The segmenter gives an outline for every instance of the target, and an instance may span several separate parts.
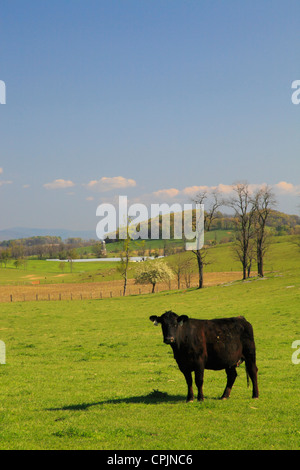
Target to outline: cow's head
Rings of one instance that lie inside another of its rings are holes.
[[[181,327],[186,320],[189,318],[185,315],[179,316],[175,313],[171,311],[168,311],[159,317],[154,315],[150,316],[150,320],[156,325],[161,324],[163,333],[164,343],[169,344],[176,344],[176,337],[177,329]]]

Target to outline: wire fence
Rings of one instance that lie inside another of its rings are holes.
[[[99,299],[119,297],[123,296],[123,281],[106,281],[95,283],[84,283],[70,284],[64,283],[53,285],[49,284],[25,286],[0,286],[0,302],[15,302],[38,301],[53,301]],[[229,283],[236,280],[241,279],[241,272],[221,272],[219,273],[206,273],[204,279],[204,287],[221,284]],[[154,292],[169,291],[180,289],[185,289],[198,286],[198,279],[197,275],[193,275],[189,280],[181,280],[178,286],[178,281],[174,279],[168,282],[156,284]],[[152,293],[152,285],[136,285],[133,279],[129,279],[126,291],[126,296],[135,295],[142,295]]]

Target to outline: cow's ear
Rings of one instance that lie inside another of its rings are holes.
[[[155,326],[157,326],[160,320],[158,319],[160,318],[155,315],[153,315],[149,317],[150,321],[151,321],[153,322]]]
[[[177,320],[179,326],[182,326],[184,322],[186,322],[187,321],[189,317],[186,315],[182,315],[178,317]]]

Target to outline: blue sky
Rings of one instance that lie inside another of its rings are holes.
[[[0,105],[0,229],[18,226],[46,228],[94,229],[97,223],[96,208],[102,202],[116,202],[119,194],[128,196],[129,202],[188,202],[193,191],[204,186],[227,189],[235,181],[245,180],[254,185],[266,183],[274,187],[278,200],[278,209],[291,213],[299,213],[300,194],[300,107],[291,103],[292,81],[300,79],[299,25],[300,5],[299,0],[226,0],[104,0],[2,0],[0,8],[0,79],[6,83],[6,105]]]

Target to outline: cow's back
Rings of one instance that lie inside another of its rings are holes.
[[[243,359],[243,350],[245,343],[249,349],[254,345],[252,325],[243,317],[233,317],[208,320],[190,319],[184,326],[180,334],[179,348],[174,355],[176,360],[190,365],[191,369],[194,369],[194,365],[199,359],[203,360],[206,369],[218,370],[233,366]]]
[[[254,344],[253,335],[253,330],[251,324],[243,317],[232,317],[230,318],[207,320],[205,323],[205,333],[207,353],[207,357],[206,368],[216,370],[234,366],[240,361],[244,360],[243,353],[245,343]]]

